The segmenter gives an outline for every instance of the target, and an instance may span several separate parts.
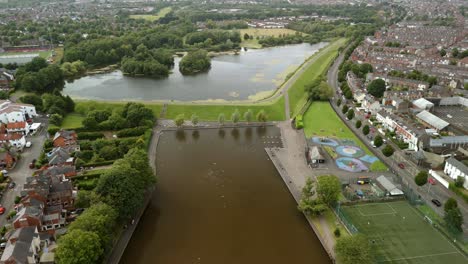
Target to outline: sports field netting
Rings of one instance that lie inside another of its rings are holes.
[[[405,201],[400,201],[396,202],[363,204],[351,206],[342,206],[341,208],[360,232],[368,236],[375,249],[377,263],[434,264],[438,263],[451,264],[464,264],[468,263],[468,259],[440,233],[436,230]]]

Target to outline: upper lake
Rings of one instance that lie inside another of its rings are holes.
[[[243,51],[238,55],[225,55],[213,57],[211,71],[191,76],[184,76],[179,72],[178,65],[181,58],[175,58],[175,65],[172,72],[167,79],[136,78],[124,76],[120,70],[108,73],[87,76],[66,84],[63,93],[74,98],[100,100],[141,100],[148,101],[167,100],[190,101],[217,100],[235,100],[260,99],[259,94],[264,96],[270,91],[274,91],[285,79],[288,73],[292,72],[309,57],[328,44],[326,43],[311,44],[300,44],[269,48]]]

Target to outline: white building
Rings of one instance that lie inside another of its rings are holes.
[[[444,173],[448,175],[451,178],[455,180],[459,177],[463,177],[465,180],[463,186],[466,189],[468,189],[468,167],[461,162],[452,157],[451,157],[445,161]]]
[[[29,104],[25,104],[13,103],[8,100],[0,100],[0,121],[5,124],[17,122],[25,122],[29,119],[33,117],[37,116],[36,110],[34,106]]]
[[[21,133],[25,135],[28,135],[30,130],[30,126],[25,122],[13,122],[6,124],[6,129],[8,133]]]

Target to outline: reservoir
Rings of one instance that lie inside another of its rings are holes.
[[[279,128],[274,127],[223,129],[205,129],[198,132],[188,131],[165,132],[161,135],[157,151],[157,167],[158,183],[153,198],[141,219],[120,263],[125,264],[145,263],[168,264],[202,263],[207,264],[256,264],[260,263],[277,264],[300,264],[304,263],[327,264],[331,261],[303,215],[297,209],[297,205],[264,150],[265,147],[282,147]]]
[[[170,100],[187,101],[224,100],[231,101],[236,100],[261,99],[272,93],[285,79],[288,74],[293,71],[309,57],[321,48],[325,47],[327,43],[311,44],[300,44],[253,50],[241,51],[239,55],[223,55],[212,58],[212,66],[210,71],[192,76],[184,76],[179,72],[178,65],[180,58],[175,58],[175,66],[168,78],[160,79],[128,77],[123,75],[121,71],[116,71],[108,73],[87,76],[66,84],[63,93],[74,98],[100,100],[140,100],[147,101]]]

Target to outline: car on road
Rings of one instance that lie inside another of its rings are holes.
[[[27,141],[29,142],[26,142],[25,146],[26,148],[30,148],[32,146],[32,142],[31,141]]]
[[[4,207],[0,205],[0,215],[3,215],[5,212],[6,211],[5,207]]]
[[[29,168],[32,169],[36,168],[35,167],[36,159],[33,159],[31,163],[29,164]]]
[[[8,186],[9,189],[11,189],[15,188],[16,184],[15,182],[10,182]]]
[[[439,200],[435,199],[433,199],[431,200],[433,204],[434,204],[438,207],[440,207],[442,204]]]
[[[403,163],[399,163],[398,166],[399,167],[402,169],[405,169],[405,164]]]
[[[433,178],[428,178],[428,183],[430,183],[432,185],[436,185],[436,180]]]

